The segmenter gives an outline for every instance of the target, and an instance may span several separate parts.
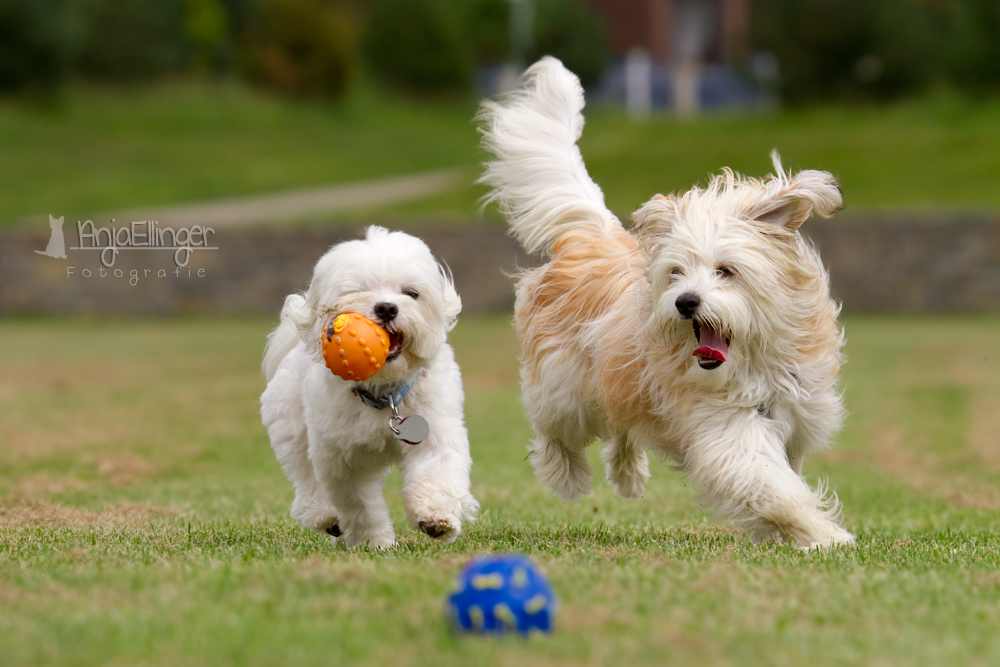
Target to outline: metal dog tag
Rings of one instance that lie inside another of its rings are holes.
[[[421,443],[429,434],[429,426],[427,420],[418,415],[412,415],[405,417],[400,417],[397,407],[391,394],[388,399],[393,415],[389,421],[390,428],[398,440],[410,445],[416,445]]]
[[[410,415],[397,421],[394,417],[390,422],[390,426],[396,438],[405,443],[411,445],[416,445],[421,443],[429,434],[429,426],[427,421],[421,415]]]

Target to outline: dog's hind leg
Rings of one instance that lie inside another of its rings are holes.
[[[323,532],[337,538],[341,533],[338,521],[337,511],[310,470],[311,480],[305,477],[301,480],[293,480],[295,491],[295,498],[291,508],[290,515],[301,522],[303,526],[319,532]]]
[[[325,532],[334,536],[339,535],[337,511],[322,488],[317,479],[313,465],[308,456],[308,444],[307,431],[302,421],[293,415],[281,415],[266,423],[274,452],[286,475],[293,484],[295,495],[289,514],[305,527],[320,532]]]
[[[528,419],[537,436],[528,447],[530,461],[539,479],[565,501],[575,501],[590,492],[593,471],[585,451],[594,438],[592,420],[576,389],[581,383],[579,367],[572,367],[572,372],[557,368],[557,356],[549,359],[548,367],[537,373],[522,368],[522,398]],[[539,380],[532,379],[537,375]]]
[[[338,528],[342,535],[339,539],[349,548],[366,544],[370,549],[385,549],[395,545],[395,536],[389,511],[383,495],[384,482],[390,471],[390,461],[385,457],[365,452],[356,456],[319,456],[315,458],[317,475],[330,499],[337,508],[339,517]]]
[[[574,442],[570,446],[560,440],[544,435],[538,435],[529,446],[529,458],[538,478],[562,499],[569,501],[575,501],[590,492],[593,471],[586,454],[587,443]]]
[[[602,459],[605,466],[606,478],[613,486],[617,495],[623,499],[639,500],[644,493],[650,476],[646,451],[636,443],[632,437],[623,434],[613,438],[608,438],[602,453]]]

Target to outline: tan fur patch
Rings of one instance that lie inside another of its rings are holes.
[[[597,237],[581,232],[566,233],[556,241],[551,262],[519,281],[515,321],[529,373],[536,377],[540,364],[547,352],[565,347],[577,347],[579,325],[591,320],[607,311],[615,300],[629,289],[631,269],[641,269],[644,262],[635,238],[623,231],[610,237]]]
[[[602,312],[629,287],[629,272],[642,269],[645,263],[635,238],[623,231],[608,237],[596,237],[586,233],[574,232],[565,234],[558,239],[554,247],[552,261],[532,276],[533,289],[530,294],[530,303],[536,310],[552,308],[562,324],[592,318]]]
[[[836,319],[837,313],[832,303],[827,300],[814,311],[812,316],[805,322],[799,338],[796,350],[799,363],[805,365],[812,361],[829,358],[834,359],[838,358],[838,352],[840,344],[840,331]],[[831,364],[827,371],[827,378],[832,381],[839,372],[840,364]]]

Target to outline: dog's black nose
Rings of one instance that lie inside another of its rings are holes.
[[[389,302],[382,302],[374,305],[374,312],[377,318],[381,320],[383,324],[387,324],[393,320],[394,320],[398,313],[398,308],[396,304]]]
[[[693,317],[701,302],[700,297],[696,294],[691,292],[682,294],[676,299],[675,304],[678,311],[685,319],[689,319]]]

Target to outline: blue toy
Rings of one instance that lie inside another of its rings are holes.
[[[553,629],[553,622],[556,609],[556,600],[548,581],[531,560],[522,555],[501,555],[472,559],[456,579],[456,587],[448,602],[448,611],[455,626],[460,631],[476,633],[498,633],[515,632],[526,634],[532,631],[549,632]]]

